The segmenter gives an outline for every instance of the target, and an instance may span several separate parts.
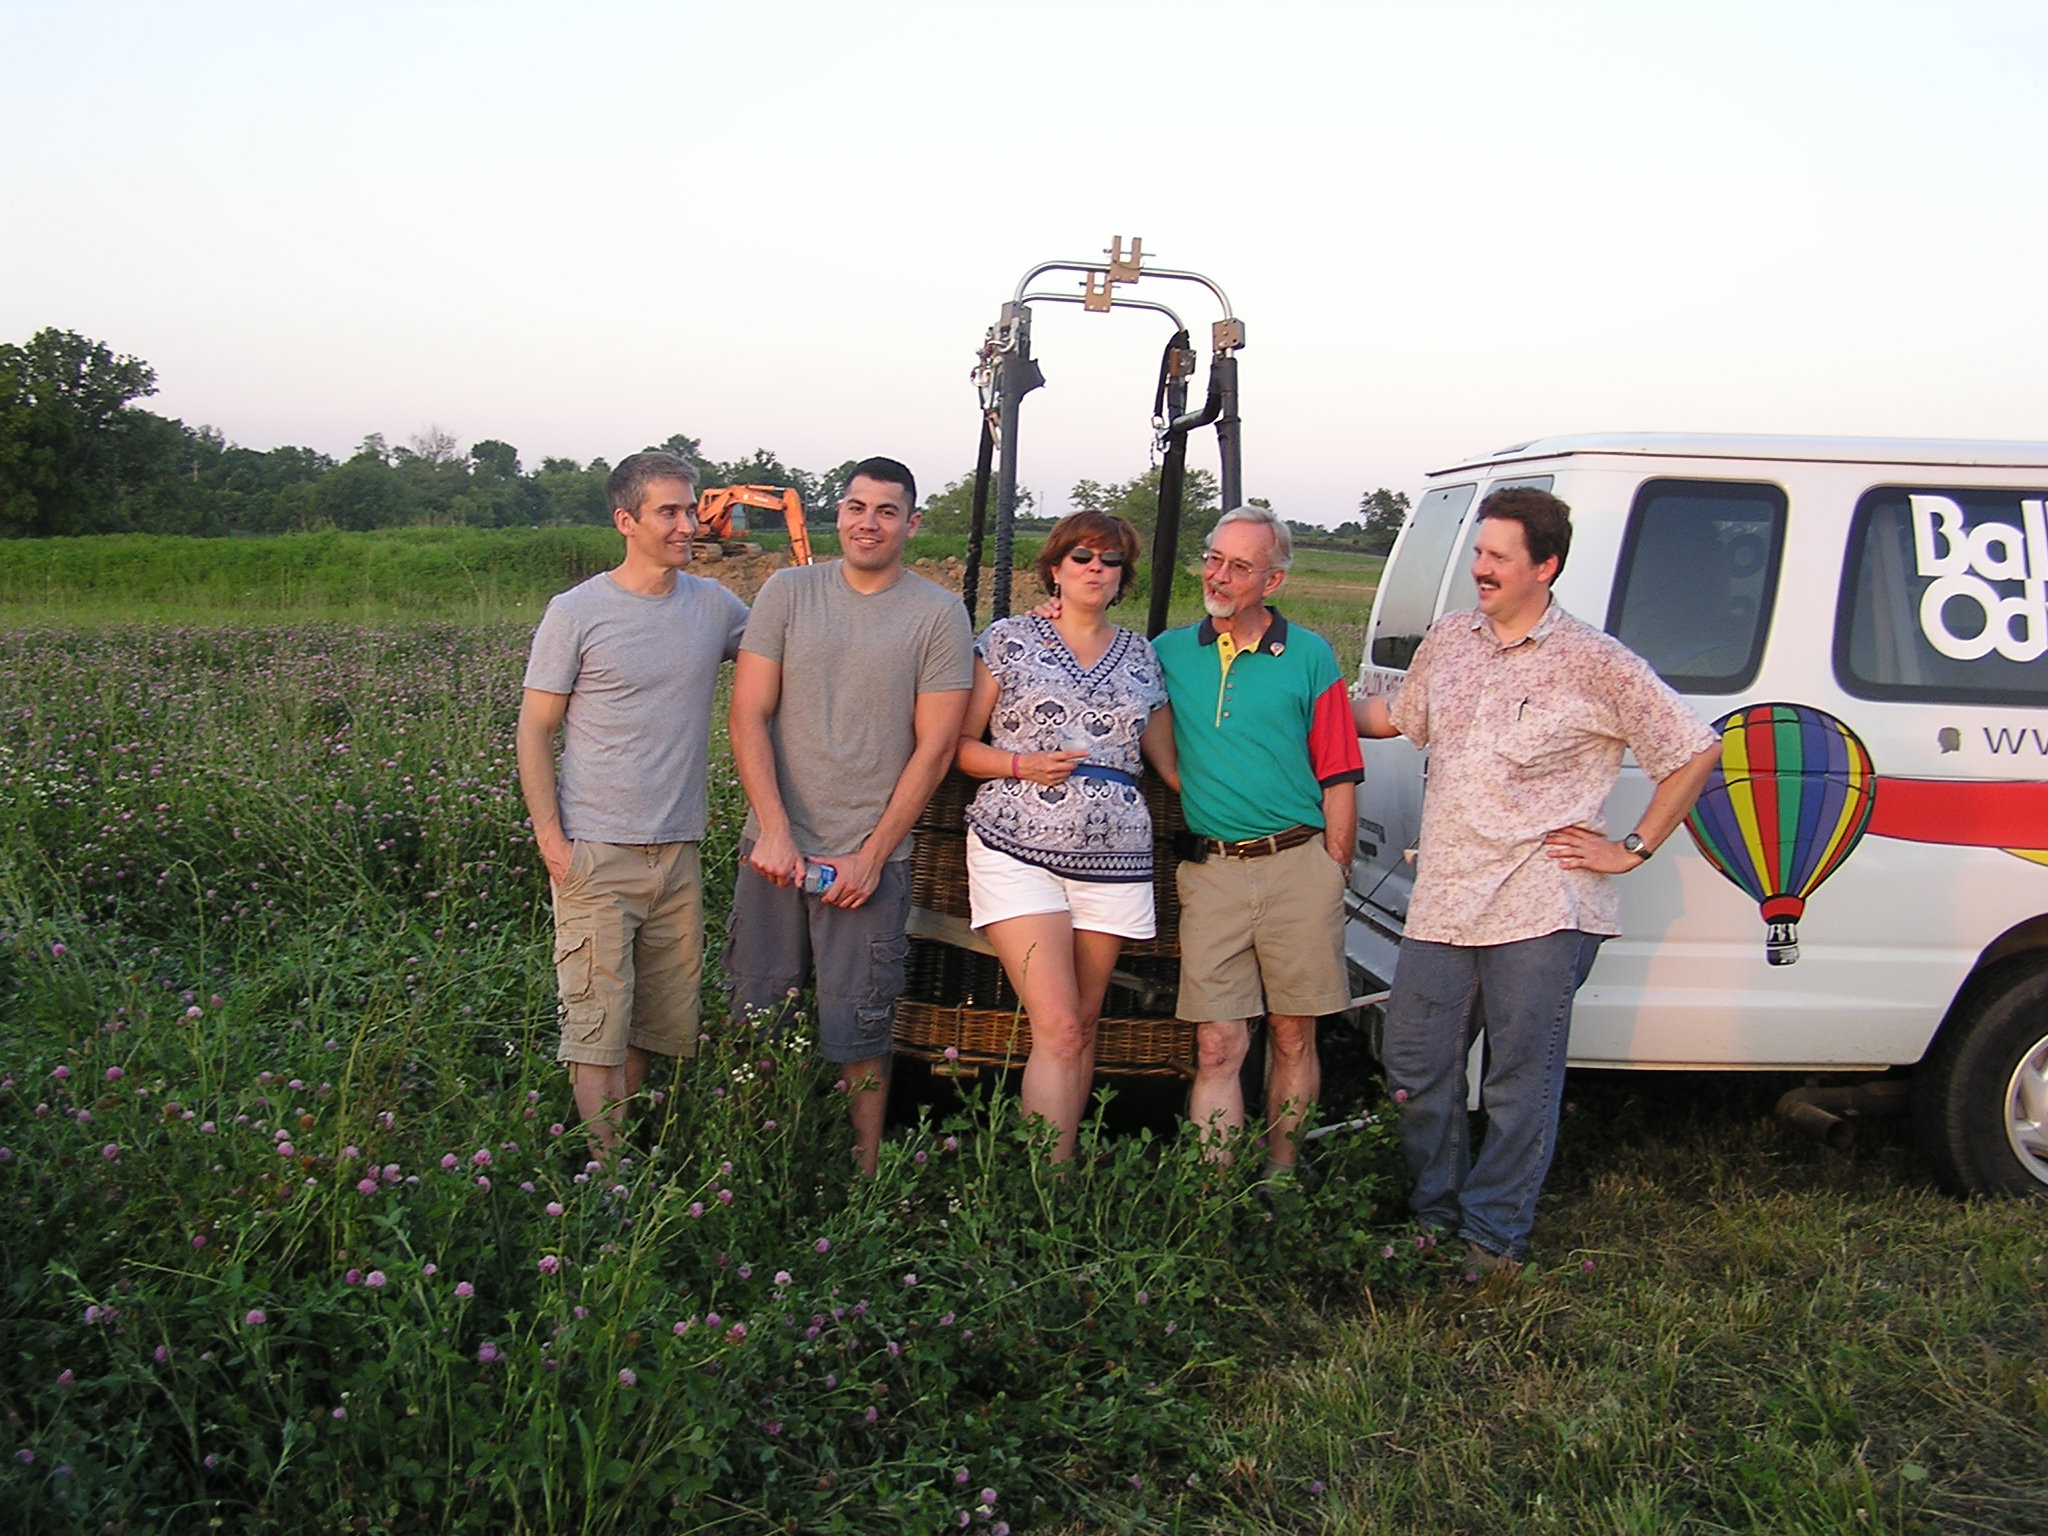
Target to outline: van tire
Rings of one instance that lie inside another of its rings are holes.
[[[2048,957],[2037,954],[2010,959],[1984,971],[1964,988],[1935,1047],[1915,1075],[1914,1104],[1918,1137],[1942,1185],[1958,1193],[2048,1198]]]

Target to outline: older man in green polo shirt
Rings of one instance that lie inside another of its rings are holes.
[[[1177,1014],[1198,1025],[1198,1063],[1190,1110],[1217,1159],[1227,1159],[1246,1118],[1239,1075],[1249,1044],[1249,1018],[1264,1013],[1270,1033],[1264,1172],[1293,1168],[1299,1156],[1299,1126],[1320,1092],[1315,1020],[1350,1001],[1343,947],[1343,898],[1356,835],[1355,790],[1364,773],[1343,675],[1326,640],[1287,621],[1267,603],[1285,582],[1292,546],[1287,527],[1269,509],[1245,507],[1226,512],[1210,535],[1204,561],[1205,621],[1161,635],[1155,643],[1172,702],[1185,816],[1197,846],[1179,869],[1181,977]]]

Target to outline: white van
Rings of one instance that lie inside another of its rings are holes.
[[[1660,857],[1621,878],[1623,936],[1607,943],[1576,1005],[1569,1057],[1575,1066],[1856,1072],[1914,1066],[1913,1099],[1922,1139],[1944,1180],[1960,1190],[2048,1193],[2048,444],[1622,434],[1539,439],[1433,473],[1391,555],[1373,610],[1360,674],[1375,692],[1395,687],[1430,622],[1477,601],[1468,571],[1477,507],[1494,488],[1534,484],[1571,505],[1575,537],[1555,595],[1568,611],[1617,635],[1723,731],[1723,762],[1693,815]],[[1346,945],[1361,993],[1390,979],[1414,876],[1427,756],[1399,739],[1368,742]],[[1606,809],[1608,827],[1631,827],[1650,797],[1646,778],[1631,759]]]

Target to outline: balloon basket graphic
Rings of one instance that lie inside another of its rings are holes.
[[[1849,855],[1869,824],[1876,797],[1876,776],[1869,752],[1847,725],[1823,711],[1794,703],[1746,705],[1714,722],[1722,737],[1721,757],[1685,824],[1708,863],[1757,903],[1766,928],[1765,955],[1771,966],[1795,964],[1800,955],[1797,925],[1812,894]]]

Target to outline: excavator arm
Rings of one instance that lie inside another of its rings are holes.
[[[697,517],[703,536],[729,542],[739,539],[749,527],[745,509],[781,512],[790,538],[790,562],[793,566],[814,563],[801,499],[795,490],[781,487],[743,485],[709,488],[699,494]]]

